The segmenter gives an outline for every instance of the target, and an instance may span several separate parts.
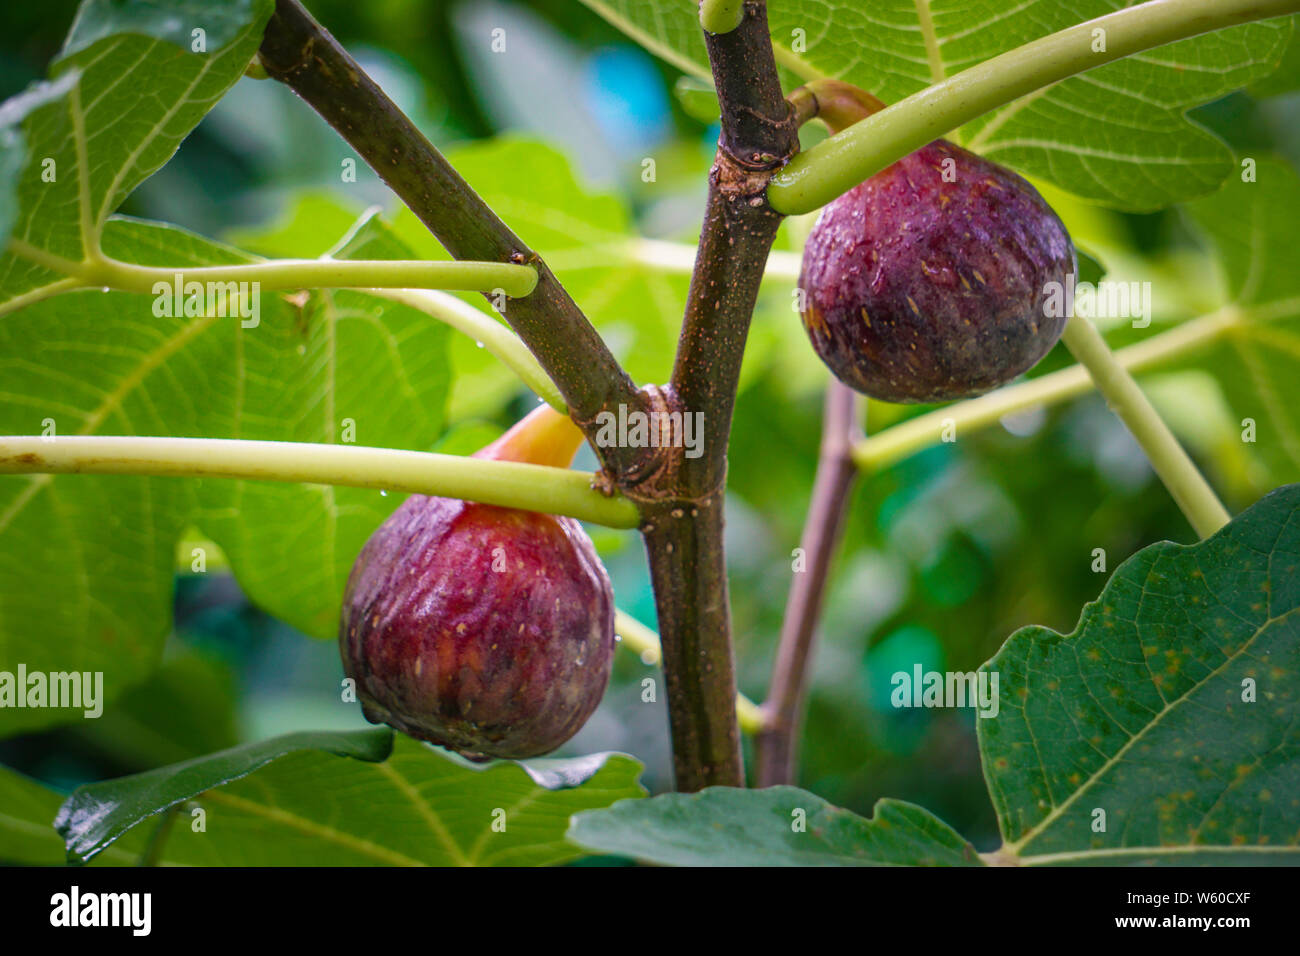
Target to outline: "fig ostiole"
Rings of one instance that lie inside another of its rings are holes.
[[[1045,308],[1051,290],[1063,288],[1076,268],[1075,249],[1061,220],[1030,183],[1012,171],[941,139],[924,146],[824,206],[805,244],[800,277],[803,322],[816,353],[840,381],[875,399],[902,403],[937,402],[979,395],[1011,380],[1036,364],[1060,338],[1068,319]],[[881,107],[879,100],[839,82],[825,81],[821,114],[834,129],[860,119]]]
[[[615,648],[613,595],[610,580],[588,536],[574,519],[446,498],[411,495],[372,535],[357,558],[346,588],[340,626],[340,647],[345,675],[353,679],[366,718],[458,752],[472,759],[532,757],[548,752],[572,738],[596,709],[608,682]],[[558,466],[570,464],[583,435],[569,419],[543,406],[475,456]]]

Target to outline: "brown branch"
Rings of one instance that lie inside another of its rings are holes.
[[[294,0],[278,0],[259,55],[269,75],[289,85],[353,146],[456,258],[534,263],[540,280],[531,296],[510,301],[505,317],[555,382],[605,464],[604,481],[620,488],[639,505],[657,601],[678,788],[693,791],[712,784],[742,785],[743,775],[734,705],[736,695],[723,545],[723,489],[729,431],[744,344],[763,271],[780,219],[765,201],[767,180],[798,151],[797,128],[779,87],[763,3],[746,2],[744,19],[733,32],[705,35],[722,109],[722,136],[710,179],[709,200],[671,385],[637,391],[594,330],[542,262],[494,214],[366,74]],[[682,443],[647,447],[597,446],[596,419],[601,412],[617,413],[620,404],[632,411],[700,414],[706,427],[701,457],[688,457]]]
[[[743,772],[734,704],[736,691],[723,534],[726,455],[741,361],[760,281],[781,217],[768,206],[764,193],[769,176],[797,152],[798,140],[792,112],[780,89],[763,2],[746,2],[742,24],[725,35],[704,33],[722,112],[722,133],[710,178],[707,204],[671,385],[661,396],[669,409],[701,418],[705,432],[701,455],[689,459],[678,448],[657,479],[629,493],[640,501],[647,525],[643,528],[655,589],[668,695],[677,788],[690,791],[713,785],[743,786]]]
[[[592,326],[543,261],[508,228],[382,90],[296,0],[277,0],[258,55],[268,75],[288,85],[334,127],[457,259],[531,263],[539,270],[539,284],[529,296],[508,301],[503,315],[560,389],[572,416],[591,436],[595,417],[602,411],[616,412],[620,403],[639,410],[644,400]],[[598,448],[607,468],[616,474],[638,466],[645,450],[613,447]],[[520,185],[525,187],[528,170],[519,170]]]
[[[857,414],[858,396],[846,386],[833,380],[826,390],[821,446],[814,488],[800,544],[807,566],[792,579],[767,701],[763,705],[765,723],[756,740],[756,782],[759,787],[795,783],[798,738],[817,627],[832,560],[840,534],[850,492],[857,472],[851,456],[853,446],[862,436]]]

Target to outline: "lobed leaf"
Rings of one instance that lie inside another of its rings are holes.
[[[154,315],[152,296],[80,290],[40,301],[0,320],[0,434],[39,434],[50,419],[57,433],[147,435],[337,442],[415,449],[428,448],[441,432],[448,385],[446,327],[409,308],[353,291],[261,295],[259,325],[245,329],[239,317]],[[312,636],[333,638],[345,579],[363,542],[400,499],[361,489],[251,482],[72,475],[21,475],[0,477],[0,670],[102,671],[108,699],[153,671],[170,625],[175,541],[195,524],[223,548],[251,600]],[[105,225],[104,246],[116,258],[147,265],[198,266],[250,261],[248,256],[172,227],[115,218]],[[0,735],[73,718],[76,711],[8,708],[0,711]]]
[[[780,786],[759,790],[713,787],[694,794],[666,794],[646,800],[621,802],[607,809],[576,814],[568,834],[571,841],[593,852],[616,854],[665,865],[706,866],[797,866],[982,865],[973,848],[948,826],[921,807],[894,800],[879,800],[870,820],[834,806],[811,793],[792,787]]]
[[[1294,29],[1292,17],[1242,25],[1157,48],[1070,78],[1022,98],[975,120],[952,138],[991,159],[1049,181],[1077,195],[1127,210],[1151,210],[1212,191],[1234,171],[1230,148],[1186,117],[1187,111],[1273,74],[1280,66]],[[1116,0],[1024,0],[1010,5],[997,0],[885,0],[867,5],[846,0],[792,0],[768,5],[769,22],[778,64],[794,77],[786,85],[824,76],[846,80],[892,103],[992,57],[1062,29],[1130,5]],[[685,71],[707,78],[710,74],[694,6],[672,0],[582,0],[587,5],[652,52]]]
[[[1292,864],[1300,862],[1300,725],[1297,692],[1300,669],[1300,484],[1272,492],[1206,541],[1188,547],[1165,542],[1144,549],[1117,568],[1098,600],[1086,606],[1076,630],[1067,636],[1039,626],[1018,630],[983,669],[1000,674],[1001,708],[996,717],[977,721],[984,772],[1006,844],[997,856],[1026,864],[1139,863]]]
[[[1211,371],[1220,383],[1248,448],[1265,466],[1270,484],[1300,480],[1300,275],[1294,267],[1294,251],[1300,241],[1300,229],[1294,211],[1300,207],[1300,176],[1293,167],[1279,160],[1260,157],[1253,171],[1254,181],[1244,181],[1245,169],[1215,194],[1188,205],[1185,210],[1196,227],[1203,232],[1216,255],[1222,275],[1226,303],[1234,309],[1235,319],[1215,348],[1199,364]]]

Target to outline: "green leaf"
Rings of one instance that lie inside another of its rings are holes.
[[[170,43],[186,52],[192,52],[197,40],[194,31],[201,30],[203,43],[207,50],[215,51],[240,38],[252,24],[260,28],[268,17],[272,4],[263,0],[226,0],[216,5],[209,0],[83,0],[60,55],[63,59],[115,34],[140,34]]]
[[[984,669],[1000,676],[1000,713],[977,722],[985,776],[1006,845],[994,858],[1023,863],[1296,864],[1300,859],[1300,712],[1296,706],[1300,665],[1300,485],[1290,485],[1265,497],[1212,537],[1191,547],[1164,542],[1146,548],[1117,568],[1098,600],[1086,606],[1076,630],[1067,636],[1038,626],[1016,632]]]
[[[1264,97],[1280,95],[1290,92],[1300,87],[1300,16],[1293,16],[1289,18],[1292,28],[1290,39],[1282,55],[1279,65],[1272,73],[1251,85],[1248,91],[1253,97]]]
[[[788,866],[981,865],[973,848],[951,828],[920,807],[894,800],[879,800],[870,820],[832,805],[805,790],[783,786],[758,790],[712,787],[695,794],[666,794],[647,800],[621,802],[608,809],[576,814],[568,835],[573,842],[593,852],[616,854],[667,865]]]
[[[37,302],[0,320],[0,434],[40,434],[48,418],[59,433],[149,435],[338,442],[350,437],[364,445],[425,450],[441,434],[448,384],[446,327],[411,309],[361,293],[321,291],[306,297],[269,293],[260,296],[260,322],[246,329],[238,318],[155,316],[153,296],[80,290]],[[171,619],[175,541],[195,524],[224,550],[241,585],[254,602],[312,636],[333,638],[345,579],[362,544],[400,499],[361,489],[237,481],[34,475],[0,479],[0,670],[102,671],[108,700],[155,669]],[[104,247],[111,255],[130,263],[184,267],[249,261],[249,257],[175,228],[115,218],[105,226]],[[0,712],[0,735],[75,718],[79,711],[6,708]]]
[[[998,675],[999,713],[977,721],[984,770],[1005,845],[982,858],[956,833],[922,808],[881,800],[869,821],[789,786],[752,791],[714,787],[693,795],[668,795],[575,816],[569,838],[587,850],[679,865],[935,864],[1296,864],[1300,859],[1300,727],[1297,691],[1300,668],[1300,485],[1290,485],[1267,496],[1210,539],[1188,547],[1165,542],[1148,547],[1121,565],[1070,636],[1036,626],[1016,632],[983,670]]]
[[[136,187],[171,157],[180,143],[243,72],[256,50],[271,7],[271,0],[239,0],[212,12],[199,3],[112,3],[94,0],[84,5],[62,56],[51,68],[52,83],[42,84],[0,107],[0,169],[19,173],[4,179],[4,190],[16,189],[0,205],[0,239],[18,239],[36,252],[78,261],[93,247],[107,218]],[[59,289],[65,277],[49,264],[7,248],[0,255],[0,314]],[[188,31],[202,25],[213,33],[208,53],[181,52],[172,41],[177,30]]]
[[[1294,28],[1287,17],[1235,27],[1157,48],[1070,78],[1014,102],[969,124],[953,138],[987,157],[1052,182],[1080,196],[1125,209],[1152,210],[1211,191],[1233,172],[1233,156],[1225,144],[1186,118],[1185,112],[1275,72]],[[892,103],[1005,51],[1123,6],[1109,0],[1029,0],[1010,6],[997,0],[935,0],[923,5],[910,0],[887,0],[869,6],[845,0],[794,0],[769,6],[769,21],[778,64],[803,81],[824,75],[846,80]],[[694,6],[669,0],[582,0],[586,4],[652,52],[688,72],[708,78],[707,60]]]
[[[1254,171],[1255,182],[1243,182],[1240,175],[1232,179],[1216,194],[1189,205],[1186,210],[1212,246],[1221,267],[1225,297],[1235,317],[1222,340],[1200,364],[1218,378],[1239,427],[1254,434],[1245,446],[1268,471],[1261,483],[1269,485],[1300,480],[1300,273],[1294,268],[1294,251],[1300,242],[1296,211],[1300,206],[1300,178],[1292,167],[1276,160],[1261,157]]]
[[[64,859],[64,849],[61,841],[51,825],[62,798],[54,791],[6,767],[0,766],[0,861],[32,865],[60,865]]]
[[[58,866],[66,863],[66,853],[63,841],[53,827],[53,821],[66,796],[9,768],[0,765],[0,863],[25,865]],[[139,863],[150,835],[148,828],[140,828],[106,849],[93,860],[92,865],[117,866],[133,866]]]
[[[127,691],[96,719],[77,722],[71,729],[97,753],[128,769],[154,767],[188,759],[236,745],[240,739],[236,724],[233,675],[226,666],[191,652],[167,660],[149,680]]]
[[[88,860],[143,820],[209,790],[234,782],[285,756],[302,751],[315,751],[372,762],[385,760],[392,751],[393,733],[386,728],[360,731],[295,733],[234,748],[132,776],[82,786],[61,806],[54,825],[65,840],[69,859]]]
[[[60,820],[85,819],[85,825],[71,830],[69,848],[84,856],[102,850],[112,835],[190,797],[204,811],[205,831],[177,824],[162,850],[164,863],[201,865],[547,865],[572,859],[582,854],[563,838],[571,813],[640,795],[638,761],[619,754],[599,754],[567,760],[473,764],[398,734],[386,760],[378,743],[388,739],[388,731],[307,735],[318,740],[314,750],[302,747],[293,735],[175,767],[82,788],[66,804]],[[340,739],[366,740],[368,734],[374,749],[348,754],[361,760],[338,759]],[[225,780],[229,765],[242,773]],[[257,767],[247,752],[256,751]]]

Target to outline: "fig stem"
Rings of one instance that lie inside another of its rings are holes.
[[[662,650],[658,635],[649,627],[620,609],[615,610],[615,631],[622,647],[637,654],[646,666],[660,666],[662,662]],[[736,695],[736,713],[742,732],[751,735],[759,734],[764,728],[765,719],[761,708],[741,692]]]
[[[1151,0],[1053,33],[983,62],[901,100],[797,156],[768,183],[767,196],[773,208],[787,215],[808,213],[824,205],[896,161],[975,118],[1048,85],[1142,51],[1242,23],[1300,12],[1300,0]],[[1094,51],[1095,30],[1104,30],[1105,51]]]
[[[362,446],[266,441],[118,436],[0,436],[0,474],[95,474],[210,477],[336,485],[448,497],[525,510],[563,515],[614,528],[634,528],[640,518],[635,504],[621,496],[608,497],[591,488],[592,473],[531,464]],[[6,518],[0,511],[0,529]]]
[[[796,121],[801,125],[814,118],[822,120],[834,135],[885,108],[885,104],[872,94],[846,82],[829,78],[820,78],[811,81],[793,91],[788,98],[795,112]]]
[[[1128,428],[1147,456],[1152,466],[1199,537],[1206,538],[1228,523],[1231,516],[1198,468],[1124,366],[1117,360],[1098,331],[1088,319],[1076,316],[1069,320],[1062,338],[1063,342],[1088,373],[1110,407]]]
[[[523,462],[560,468],[569,468],[584,440],[583,432],[566,415],[542,404],[517,422],[496,440],[474,453],[473,457],[492,460]]]

